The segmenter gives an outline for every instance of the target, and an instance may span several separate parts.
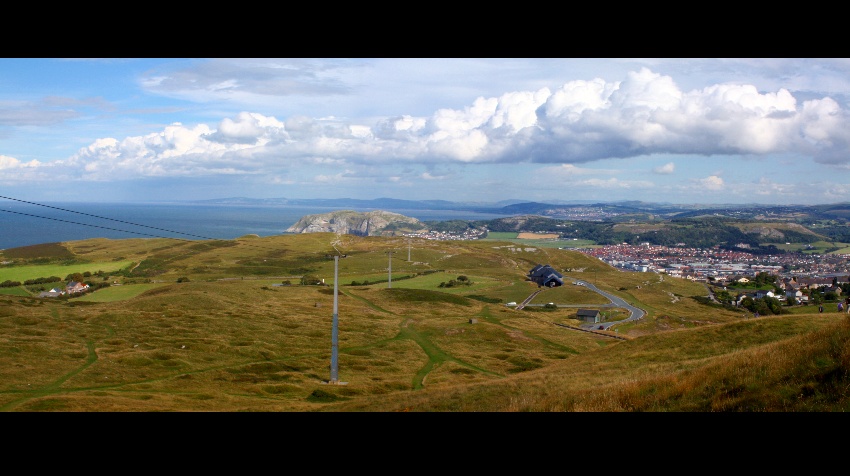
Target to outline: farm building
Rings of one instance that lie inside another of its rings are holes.
[[[578,309],[576,316],[577,319],[587,322],[592,323],[596,323],[600,322],[600,310]]]
[[[531,269],[528,275],[529,279],[538,284],[538,286],[554,287],[563,285],[563,276],[549,265],[539,265],[539,264]]]

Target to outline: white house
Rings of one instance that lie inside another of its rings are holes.
[[[775,297],[775,294],[771,291],[767,290],[767,291],[763,290],[759,290],[755,292],[754,297],[756,299],[761,299],[767,297]]]
[[[792,289],[790,289],[785,292],[785,295],[787,300],[794,299],[796,303],[797,302],[802,302],[803,294],[800,290]]]
[[[67,293],[71,294],[83,292],[89,289],[89,285],[84,283],[72,281],[67,284],[66,289]]]

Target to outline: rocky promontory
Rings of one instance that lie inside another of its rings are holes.
[[[422,231],[426,231],[427,227],[420,220],[400,214],[386,211],[378,210],[366,212],[359,212],[351,210],[340,210],[334,212],[304,216],[286,230],[287,233],[300,233],[333,232],[339,234],[350,234],[360,236],[392,236],[402,233]]]

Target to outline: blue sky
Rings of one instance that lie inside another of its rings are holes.
[[[714,58],[208,58],[1,58],[0,63],[0,190],[3,196],[32,201],[147,201],[228,198],[383,198],[493,202],[510,199],[548,202],[637,200],[686,204],[699,203],[823,204],[850,201],[850,59]]]

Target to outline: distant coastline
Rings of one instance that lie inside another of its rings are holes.
[[[101,203],[97,202],[54,202],[36,203],[0,196],[0,230],[0,249],[45,243],[100,238],[131,238],[164,237],[190,240],[209,239],[232,239],[252,233],[261,237],[285,234],[289,227],[305,216],[344,210],[367,212],[381,210],[397,213],[426,222],[493,220],[506,217],[531,216],[561,220],[590,222],[645,223],[667,220],[715,218],[737,220],[797,222],[803,220],[834,228],[832,236],[843,238],[850,233],[844,229],[850,225],[850,202],[819,205],[682,205],[636,201],[604,202],[581,201],[552,203],[533,202],[510,199],[492,203],[453,202],[444,200],[404,200],[385,198],[370,200],[348,199],[256,199],[240,197],[206,200]]]
[[[292,205],[181,202],[145,203],[97,203],[79,202],[71,203],[47,202],[37,205],[11,201],[0,203],[0,226],[4,231],[0,235],[0,249],[4,249],[46,243],[101,238],[119,239],[164,237],[190,240],[213,239],[232,239],[253,233],[262,237],[286,234],[285,230],[306,215],[325,213],[339,209],[339,207]],[[423,221],[474,220],[487,220],[506,216],[502,215],[459,210],[397,209],[391,211],[413,217]],[[358,211],[372,211],[372,208],[349,207]]]

